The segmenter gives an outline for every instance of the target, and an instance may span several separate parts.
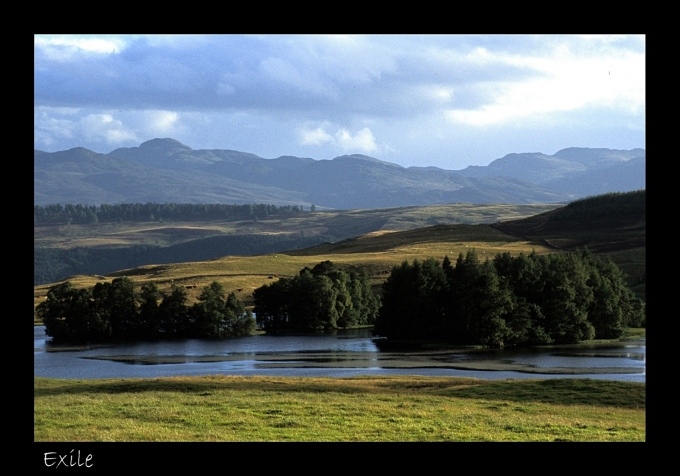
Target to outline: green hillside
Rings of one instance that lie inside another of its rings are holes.
[[[487,205],[452,204],[446,205],[365,210],[343,210],[269,214],[260,213],[252,218],[207,218],[201,205],[176,205],[186,210],[185,215],[196,215],[191,220],[145,219],[100,220],[96,223],[79,223],[63,218],[49,223],[34,217],[34,286],[62,280],[73,275],[105,275],[122,269],[154,264],[165,264],[215,259],[225,256],[253,256],[311,247],[323,243],[332,243],[374,232],[410,230],[437,224],[480,224],[531,216],[561,206],[552,204],[512,205]]]

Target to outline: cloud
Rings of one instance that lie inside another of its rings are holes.
[[[645,98],[645,52],[623,51],[580,51],[565,43],[559,43],[547,54],[491,54],[486,51],[476,51],[475,55],[483,61],[529,69],[535,73],[531,78],[518,77],[513,79],[498,81],[490,85],[479,84],[479,88],[487,89],[486,102],[478,107],[465,109],[453,108],[447,111],[446,115],[452,122],[476,126],[496,125],[526,119],[533,119],[591,107],[609,107],[615,109],[625,109],[629,112],[636,113],[644,110]],[[605,37],[608,43],[613,42],[613,38]]]
[[[322,127],[318,127],[312,130],[306,129],[300,130],[300,144],[305,145],[320,145],[325,143],[329,143],[334,141],[334,137],[330,134],[325,131]]]
[[[353,134],[346,128],[338,128],[336,132],[332,134],[326,131],[329,125],[325,125],[314,128],[305,127],[299,131],[299,143],[302,145],[311,145],[316,146],[331,145],[337,150],[352,153],[360,152],[367,153],[375,152],[379,150],[375,137],[370,128],[365,127]]]
[[[34,36],[34,44],[36,52],[44,54],[46,58],[56,61],[68,61],[82,55],[107,55],[120,53],[124,47],[125,43],[120,37],[106,36],[96,35],[98,36],[61,35],[63,36]]]
[[[39,147],[48,148],[60,143],[61,140],[73,138],[78,125],[72,119],[53,117],[47,109],[39,108],[34,111],[34,147],[39,148]],[[72,114],[76,114],[76,111],[72,111]],[[63,113],[69,114],[68,110]]]
[[[378,148],[376,144],[374,135],[369,128],[363,128],[353,135],[346,129],[342,129],[335,134],[336,139],[342,148],[347,151],[352,151],[356,150],[366,152],[375,152]]]
[[[146,121],[145,128],[148,134],[172,135],[174,133],[179,133],[181,129],[179,122],[180,115],[176,112],[170,111],[144,111],[144,120]]]
[[[103,141],[107,144],[112,145],[118,145],[138,140],[137,136],[134,131],[127,129],[120,120],[115,120],[111,114],[90,114],[81,119],[81,124],[83,133],[86,139],[97,142]]]
[[[67,108],[37,107],[34,114],[34,144],[36,148],[45,148],[50,149],[53,145],[65,140],[70,141],[68,148],[86,144],[91,148],[105,152],[101,147],[137,146],[142,141],[157,137],[171,137],[183,135],[187,131],[181,120],[183,116],[174,111],[145,110],[135,111],[113,111],[95,112],[91,109]],[[199,128],[207,123],[202,115],[187,114],[193,122],[194,127]]]
[[[109,145],[134,146],[153,137],[172,137],[196,149],[207,147],[239,150],[272,157],[313,152],[327,158],[339,153],[367,153],[388,161],[458,167],[489,162],[510,152],[536,151],[535,140],[554,151],[571,146],[607,147],[620,142],[644,147],[645,81],[645,35],[366,35],[226,34],[220,35],[35,35],[34,39],[34,144],[54,151],[81,145],[96,150]]]

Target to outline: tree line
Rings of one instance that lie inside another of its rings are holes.
[[[311,268],[305,266],[296,276],[289,278],[283,277],[273,283],[264,285],[254,290],[253,295],[255,316],[259,327],[267,331],[284,330],[325,330],[374,324],[379,308],[379,300],[370,287],[368,274],[364,268],[347,271],[340,269],[328,259]]]
[[[127,276],[108,282],[98,283],[91,289],[85,288],[77,289],[68,281],[50,288],[46,299],[36,307],[36,314],[44,322],[46,334],[56,343],[66,342],[71,343],[196,338],[220,338],[253,334],[256,329],[256,323],[251,311],[246,308],[233,292],[228,294],[220,283],[214,282],[202,289],[197,302],[190,306],[184,287],[174,286],[168,294],[161,293],[155,283],[144,284],[139,293],[135,293],[132,281]]]
[[[441,262],[433,258],[403,262],[393,267],[378,296],[372,290],[365,268],[341,269],[330,261],[323,261],[312,268],[306,267],[293,277],[284,277],[253,290],[253,313],[232,293],[227,294],[220,283],[214,282],[202,290],[196,303],[188,306],[185,289],[174,285],[168,294],[161,293],[153,282],[144,284],[137,295],[130,279],[125,277],[97,284],[91,289],[76,289],[69,281],[52,287],[36,312],[46,325],[46,332],[56,342],[84,342],[181,338],[219,338],[252,334],[257,328],[270,332],[285,330],[324,330],[373,325],[373,334],[394,341],[432,341],[495,347],[577,343],[585,340],[619,338],[627,327],[645,327],[645,303],[635,296],[626,283],[624,274],[611,259],[593,256],[588,250],[561,254],[539,255],[534,252],[515,256],[504,253],[481,262],[473,249],[464,254],[460,253],[454,265],[447,255]]]
[[[34,225],[55,224],[89,224],[102,223],[160,221],[247,220],[263,219],[272,216],[287,216],[301,214],[304,210],[302,205],[245,204],[241,205],[217,204],[148,203],[123,203],[119,204],[86,205],[82,204],[53,204],[44,206],[34,205]],[[311,212],[316,208],[312,205]]]
[[[461,253],[453,265],[447,256],[441,263],[433,258],[394,266],[382,289],[382,304],[374,326],[374,334],[396,340],[434,340],[460,344],[484,345],[493,347],[577,343],[585,340],[616,338],[622,335],[626,327],[643,327],[645,323],[645,304],[627,287],[623,273],[611,260],[596,257],[586,250],[562,254],[538,255],[534,252],[513,257],[508,253],[499,254],[491,260],[480,261],[475,251],[470,249],[465,256]]]

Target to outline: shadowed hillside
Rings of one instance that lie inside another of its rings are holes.
[[[596,253],[608,256],[627,274],[629,285],[644,300],[646,289],[646,190],[632,192],[604,194],[575,201],[563,207],[527,218],[500,222],[492,226],[499,231],[529,240],[538,241],[559,250],[570,251],[580,248],[586,248]]]
[[[645,190],[634,192],[606,194],[574,201],[563,207],[527,218],[509,221],[502,221],[492,226],[497,229],[506,233],[526,238],[543,240],[550,245],[560,249],[567,250],[586,247],[597,252],[621,251],[645,246],[646,228]]]

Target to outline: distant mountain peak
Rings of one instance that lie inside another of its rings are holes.
[[[572,147],[561,150],[554,154],[555,157],[589,165],[606,166],[616,163],[625,162],[631,159],[645,155],[645,149],[638,148],[630,150],[626,150],[599,148],[580,148]]]
[[[84,147],[75,147],[65,151],[61,151],[50,154],[54,157],[61,158],[67,157],[71,158],[86,159],[91,159],[97,157],[101,157],[102,154],[93,151]]]
[[[337,161],[348,160],[360,160],[370,162],[375,164],[379,164],[392,166],[400,168],[404,168],[397,164],[385,161],[368,156],[361,154],[352,154],[350,155],[345,155],[333,158],[333,160]]]
[[[174,139],[168,138],[155,138],[142,143],[139,147],[141,149],[164,149],[164,150],[183,149],[189,151],[193,149]]]

